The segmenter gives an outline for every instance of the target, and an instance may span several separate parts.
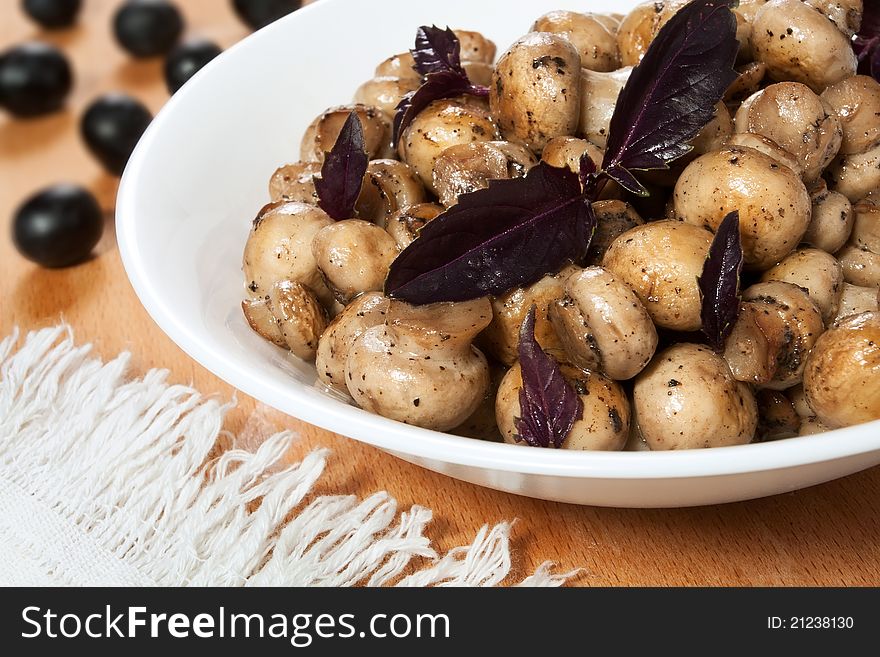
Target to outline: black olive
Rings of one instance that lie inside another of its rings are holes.
[[[183,30],[184,24],[182,16],[176,6],[166,0],[128,0],[117,12],[114,18],[114,33],[117,40],[122,47],[135,57],[149,57],[167,53],[177,42]]]
[[[174,93],[187,82],[190,78],[210,61],[222,52],[221,48],[212,42],[201,39],[195,39],[183,43],[174,48],[166,60],[164,70],[166,83],[170,93]]]
[[[13,222],[13,241],[19,252],[26,258],[45,267],[67,267],[84,261],[98,242],[103,232],[104,218],[98,202],[88,191],[76,185],[61,184],[46,189],[29,198],[16,212]]]
[[[22,5],[23,11],[44,28],[51,29],[68,27],[73,24],[81,7],[81,0],[23,0]]]
[[[130,156],[140,138],[153,118],[150,111],[136,99],[121,93],[111,93],[97,99],[88,107],[81,121],[81,133],[90,151],[112,174],[121,175]]]
[[[70,66],[64,55],[53,46],[39,42],[30,42],[13,47],[0,55],[0,104],[13,114],[22,117],[38,116],[57,110],[62,106],[72,86],[73,78]]]
[[[259,29],[300,8],[302,4],[301,0],[233,0],[234,9],[241,19],[253,29]]]

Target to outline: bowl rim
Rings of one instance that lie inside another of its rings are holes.
[[[785,469],[847,458],[880,450],[880,420],[810,436],[734,446],[674,451],[594,452],[531,448],[458,436],[416,427],[375,415],[328,396],[298,395],[296,387],[306,385],[292,380],[290,387],[267,381],[199,339],[192,329],[176,317],[151,279],[150,270],[136,239],[138,183],[150,161],[153,146],[164,125],[175,119],[176,108],[198,94],[198,80],[225,66],[225,62],[243,52],[259,47],[261,39],[293,22],[333,10],[334,0],[311,4],[236,43],[204,67],[165,104],[141,138],[122,176],[116,202],[116,235],[121,258],[132,287],[151,318],[188,356],[240,391],[306,422],[394,453],[469,467],[551,477],[612,479],[676,479],[735,475]]]

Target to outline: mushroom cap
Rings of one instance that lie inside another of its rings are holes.
[[[866,249],[876,254],[880,254],[880,206],[873,199],[867,198],[860,201],[854,205],[854,223],[851,238],[852,243],[861,248]]]
[[[739,74],[737,78],[728,88],[724,96],[724,102],[734,106],[741,102],[754,93],[758,91],[766,74],[767,66],[762,62],[756,62],[752,61],[737,67],[735,70]]]
[[[566,37],[546,32],[532,32],[517,40],[499,59],[494,72],[489,97],[490,107],[506,140],[522,143],[539,154],[553,137],[575,134],[580,112],[580,88],[581,64],[579,52]]]
[[[402,53],[396,54],[382,61],[375,69],[375,77],[391,77],[414,82],[418,85],[421,81],[421,77],[415,68],[415,62],[410,51]]]
[[[836,255],[842,266],[845,280],[854,285],[876,288],[880,286],[880,255],[849,241]]]
[[[314,361],[319,340],[329,321],[326,311],[312,292],[302,284],[290,281],[280,281],[271,287],[269,293],[269,306],[277,322],[281,334],[287,346],[296,357],[307,361]]]
[[[377,159],[369,162],[360,194],[356,206],[358,217],[384,228],[393,214],[408,207],[422,203],[426,200],[426,194],[420,178],[416,171],[403,162],[391,159]]]
[[[735,8],[747,21],[752,22],[757,12],[768,0],[740,0],[737,7]]]
[[[564,284],[565,296],[550,307],[551,321],[572,363],[584,369],[596,368],[612,379],[621,381],[632,378],[645,367],[653,355],[658,342],[656,329],[646,309],[629,286],[601,267],[589,267],[571,275]]]
[[[839,322],[842,319],[851,315],[858,314],[865,312],[877,312],[880,308],[880,288],[874,287],[866,287],[853,285],[849,283],[843,283],[839,307],[835,320]]]
[[[241,305],[243,313],[251,329],[266,340],[280,347],[287,347],[286,341],[278,325],[278,321],[272,313],[268,295],[266,297],[250,298],[243,301]]]
[[[575,173],[580,173],[580,162],[582,155],[586,153],[598,168],[601,164],[603,157],[603,152],[591,142],[585,139],[568,136],[560,136],[549,140],[542,153],[541,159],[552,166],[559,168],[567,167]]]
[[[333,225],[333,221],[320,209],[312,205],[296,202],[277,202],[265,206],[255,219],[244,249],[243,268],[247,289],[252,296],[265,296],[273,284],[279,281],[288,280],[302,283],[310,288],[326,303],[331,303],[332,297],[321,279],[312,250],[312,239],[322,228]]]
[[[757,11],[752,24],[750,43],[755,59],[766,64],[770,78],[780,81],[795,81],[805,84],[818,94],[827,87],[855,74],[857,61],[848,39],[826,16],[800,0],[770,0]]]
[[[810,224],[802,239],[803,243],[813,246],[829,253],[835,253],[844,246],[851,234],[854,222],[854,215],[852,203],[843,195],[836,191],[828,190],[824,181],[820,179],[818,185],[814,185],[810,190],[812,207]]]
[[[589,248],[586,261],[591,264],[600,262],[608,248],[618,236],[629,230],[645,223],[633,206],[624,201],[616,199],[595,201],[592,205],[596,219],[596,227]]]
[[[354,103],[375,107],[384,112],[386,116],[393,120],[397,106],[405,95],[416,90],[420,85],[420,79],[416,76],[397,77],[393,76],[378,76],[368,80],[359,86],[354,95]]]
[[[822,94],[822,99],[827,102],[839,119],[842,127],[842,141],[839,153],[846,155],[863,152],[880,144],[880,120],[880,84],[870,76],[857,75],[845,79],[825,89]]]
[[[828,322],[834,318],[838,309],[843,282],[843,270],[838,260],[827,252],[812,248],[805,248],[795,250],[775,266],[764,272],[760,281],[785,281],[803,288],[820,311],[824,321]]]
[[[459,29],[452,30],[460,42],[460,55],[462,62],[478,62],[488,64],[492,64],[495,59],[497,48],[494,42],[486,37],[481,32]]]
[[[702,227],[671,220],[664,220],[638,226],[618,236],[607,250],[601,265],[621,281],[632,288],[657,326],[680,331],[694,331],[701,327],[701,304],[697,278],[701,275],[713,235]]]
[[[801,420],[793,404],[786,395],[778,391],[763,389],[755,393],[758,411],[758,423],[756,439],[763,441],[774,440],[796,436],[800,428]]]
[[[280,167],[273,173],[269,183],[269,192],[272,202],[285,201],[293,201],[317,205],[318,197],[314,182],[315,175],[319,174],[321,169],[320,163],[314,162],[298,162]]]
[[[578,50],[583,68],[596,71],[613,71],[620,67],[616,30],[610,30],[598,17],[591,14],[560,10],[556,10],[543,15],[532,25],[531,32],[550,32],[564,37],[570,41]]]
[[[536,306],[535,338],[544,350],[563,359],[564,351],[557,335],[549,319],[549,308],[551,304],[562,297],[564,293],[563,285],[565,280],[576,268],[567,267],[557,274],[546,276],[530,286],[515,288],[492,299],[493,320],[480,337],[479,344],[485,351],[504,364],[511,365],[518,359],[519,332],[522,324],[532,305]]]
[[[860,29],[863,11],[863,0],[802,0],[816,9],[834,23],[845,36],[851,37]]]
[[[762,270],[778,262],[797,246],[809,226],[811,209],[810,197],[802,181],[794,172],[761,152],[745,147],[727,147],[721,150],[701,156],[687,166],[677,182],[674,191],[674,209],[676,217],[688,223],[716,230],[727,214],[735,210],[739,212],[744,259],[747,268]]]
[[[421,229],[445,210],[441,205],[434,203],[420,203],[398,211],[392,215],[386,226],[386,230],[395,240],[401,250],[405,248],[417,238]]]
[[[707,347],[695,344],[679,343],[658,354],[636,379],[634,390],[635,417],[644,438],[652,450],[685,449],[747,444],[753,439],[757,424],[757,408],[755,399],[748,385],[734,379],[725,361]]]
[[[396,242],[387,232],[375,224],[361,220],[350,219],[333,223],[316,233],[311,244],[313,255],[317,266],[328,286],[341,303],[346,304],[357,295],[365,292],[382,290],[388,269],[399,251]]]
[[[318,342],[328,323],[327,311],[320,303],[311,290],[299,283],[284,279],[272,285],[263,297],[248,299],[242,302],[242,309],[249,326],[260,336],[278,346],[288,348],[295,356],[308,361],[314,360]]]
[[[433,183],[441,202],[447,207],[456,204],[460,195],[488,187],[490,180],[515,178],[524,176],[537,161],[533,154],[522,145],[501,141],[489,141],[454,145],[442,152],[435,161],[433,175]]]
[[[580,101],[579,120],[577,126],[577,131],[580,136],[584,137],[601,149],[605,148],[607,141],[610,123],[619,95],[626,83],[632,71],[631,66],[607,73],[586,70],[582,70],[580,78]]]
[[[797,384],[801,381],[807,355],[825,328],[820,311],[804,289],[792,283],[781,281],[771,281],[752,285],[743,292],[739,315],[725,344],[723,356],[736,380],[784,390]]]
[[[622,20],[617,31],[617,38],[620,57],[622,66],[634,66],[639,64],[653,39],[659,29],[660,16],[663,9],[663,2],[646,2],[633,8]]]
[[[475,348],[449,359],[437,359],[427,352],[420,358],[394,351],[395,342],[385,326],[381,325],[369,329],[359,336],[350,350],[346,366],[346,380],[349,393],[357,404],[364,410],[409,424],[439,431],[447,431],[461,424],[475,411],[490,387],[489,368],[484,356]]]
[[[847,426],[880,419],[880,315],[876,311],[849,316],[839,321],[819,338],[808,358],[804,378],[804,391],[810,407],[822,423],[832,428]]]
[[[319,340],[316,356],[316,368],[319,379],[327,385],[341,392],[348,393],[345,381],[345,366],[350,348],[358,337],[368,329],[384,323],[387,311],[389,300],[378,292],[367,292],[357,297],[340,312],[326,328]]]
[[[880,187],[880,144],[863,152],[838,156],[827,169],[827,178],[832,189],[846,196],[851,202],[855,203]]]
[[[459,303],[441,303],[415,307],[392,298],[387,309],[385,323],[366,330],[357,337],[349,350],[345,368],[346,383],[350,395],[362,409],[410,424],[440,431],[450,430],[464,422],[478,407],[490,388],[490,370],[483,354],[470,344],[474,335],[487,325],[491,315],[488,299]]]
[[[499,130],[491,114],[486,110],[465,100],[453,99],[446,99],[433,102],[415,117],[408,127],[403,131],[398,148],[401,158],[417,172],[426,188],[436,193],[433,183],[433,172],[435,163],[440,154],[451,146],[478,141],[491,141],[500,139]]]
[[[691,142],[692,150],[688,155],[694,157],[720,149],[733,132],[733,120],[727,107],[722,101],[716,104],[714,117],[705,125]]]
[[[492,77],[494,70],[494,66],[488,63],[475,61],[463,61],[462,66],[468,78],[472,84],[488,87],[491,83]]]
[[[841,145],[843,134],[839,118],[829,103],[818,96],[805,85],[797,82],[780,82],[769,86],[755,93],[744,102],[735,115],[736,131],[755,133],[765,136],[796,157],[803,172],[803,178],[808,182],[815,180],[836,155]]]

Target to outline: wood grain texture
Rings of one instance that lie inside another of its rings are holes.
[[[132,351],[135,375],[154,367],[169,368],[173,382],[192,384],[207,394],[239,399],[237,408],[228,414],[228,429],[254,436],[292,427],[303,435],[289,458],[319,446],[332,449],[331,463],[318,492],[367,494],[385,488],[400,501],[401,509],[417,502],[434,510],[435,520],[428,533],[442,549],[468,542],[482,523],[519,518],[515,531],[515,570],[520,576],[548,558],[564,568],[584,567],[576,585],[880,585],[880,468],[803,491],[746,503],[686,510],[622,510],[578,507],[528,499],[476,487],[420,469],[374,449],[286,417],[235,391],[184,355],[147,316],[126,279],[115,245],[111,220],[117,181],[101,172],[78,138],[78,117],[89,100],[104,90],[125,90],[143,100],[155,112],[167,99],[159,60],[132,61],[114,44],[109,16],[121,0],[87,0],[78,28],[56,33],[42,33],[19,13],[17,0],[0,2],[0,49],[32,37],[52,41],[69,53],[76,71],[76,86],[66,111],[38,120],[15,121],[0,112],[0,211],[3,233],[0,237],[0,334],[6,335],[14,325],[29,329],[54,324],[63,318],[73,326],[79,342],[93,341],[97,353],[109,359],[123,349]],[[108,214],[107,233],[93,261],[71,269],[47,272],[25,261],[12,249],[8,227],[15,207],[29,193],[62,179],[82,183],[96,192]],[[225,1],[177,0],[188,18],[188,33],[211,37],[226,47],[247,34]]]

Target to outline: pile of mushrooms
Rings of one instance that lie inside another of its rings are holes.
[[[618,94],[662,25],[685,3],[681,0],[648,1],[625,16],[554,11],[537,19],[529,31],[496,60],[496,45],[480,33],[458,30],[463,64],[473,82],[490,87],[489,99],[466,96],[432,102],[403,130],[397,150],[390,146],[396,104],[420,84],[410,53],[397,54],[377,65],[375,77],[356,89],[354,104],[327,109],[305,130],[298,162],[280,167],[269,180],[270,203],[256,217],[244,251],[245,318],[258,334],[301,359],[314,360],[320,381],[370,412],[429,429],[516,444],[522,376],[516,359],[520,327],[531,306],[537,307],[536,338],[580,396],[584,409],[561,448],[598,450],[698,448],[733,445],[811,434],[880,418],[880,83],[857,72],[850,40],[861,20],[862,0],[742,0],[736,10],[740,74],[687,156],[670,171],[646,175],[650,201],[627,198],[618,186],[608,185],[594,208],[599,223],[587,259],[503,295],[466,302],[413,306],[381,294],[389,266],[427,224],[466,193],[487,187],[488,180],[521,177],[539,161],[576,170],[583,154],[600,163]],[[718,224],[734,209],[739,212],[745,267],[740,313],[721,354],[694,338],[701,326],[699,277]],[[318,207],[314,180],[348,115],[357,112],[371,160],[353,217],[335,222]]]

